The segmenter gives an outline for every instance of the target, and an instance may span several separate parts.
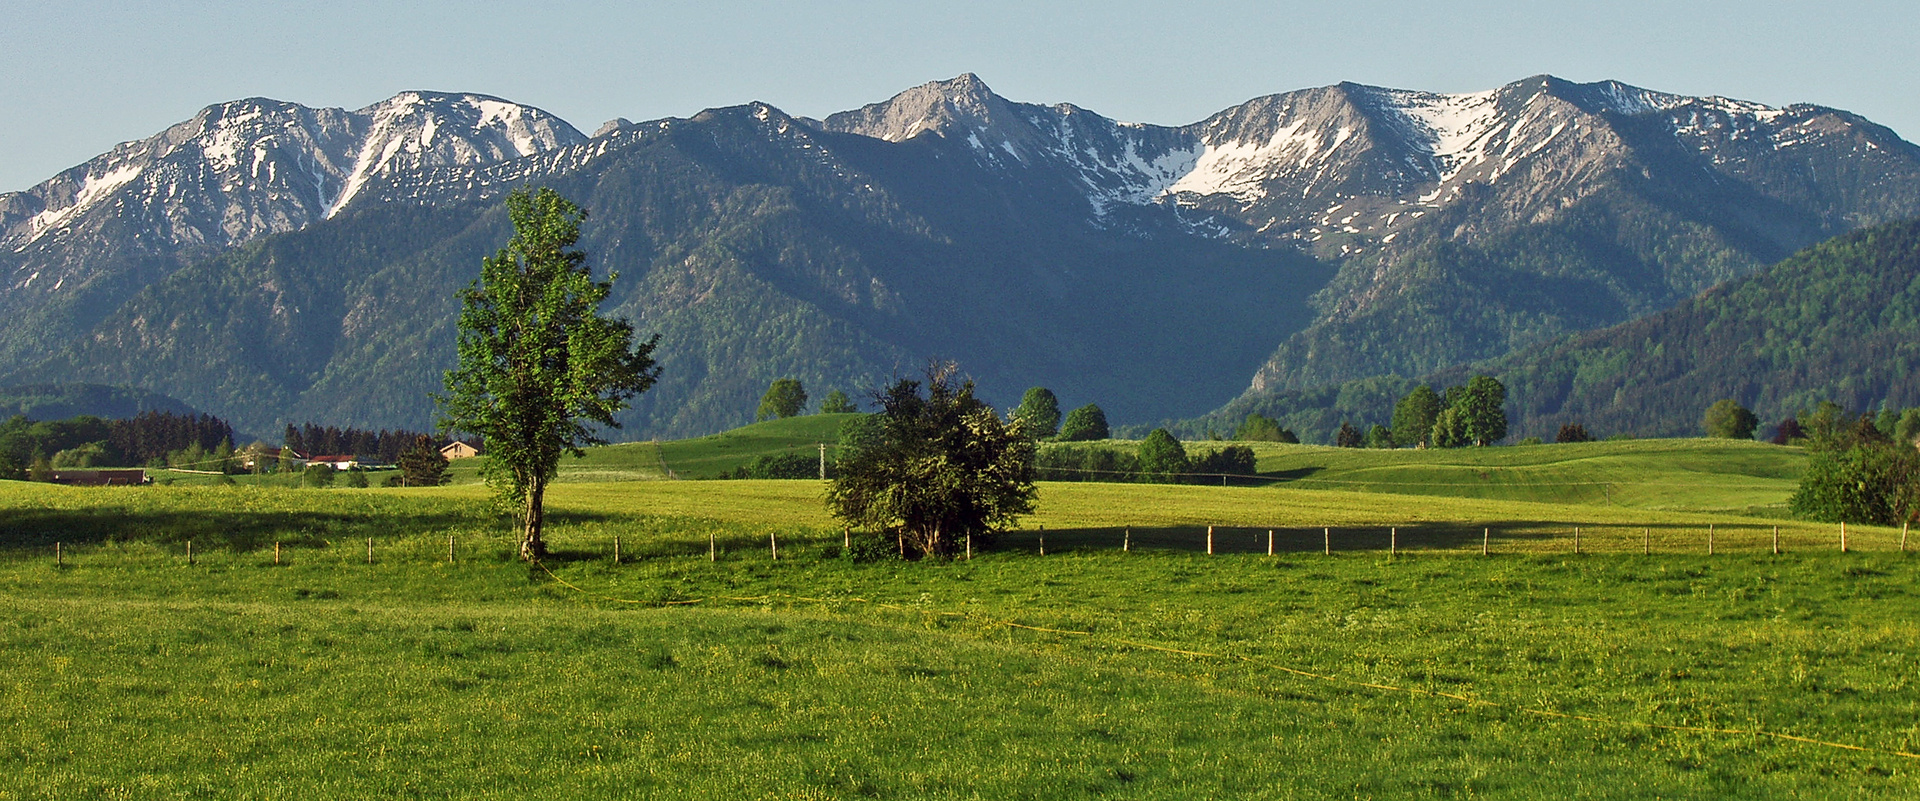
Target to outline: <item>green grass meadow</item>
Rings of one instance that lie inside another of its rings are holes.
[[[280,486],[76,488],[0,483],[0,798],[1198,798],[1910,798],[1920,794],[1919,556],[1900,551],[1900,530],[1850,526],[1847,554],[1834,527],[1777,519],[1799,451],[1680,440],[1390,454],[1262,445],[1263,487],[1043,483],[1038,513],[992,548],[955,562],[850,561],[815,481],[670,481],[642,473],[663,454],[676,475],[732,469],[757,446],[711,439],[697,447],[672,442],[594,450],[551,495],[553,559],[536,569],[514,561],[511,532],[475,483],[428,489],[294,489]],[[1612,482],[1598,497],[1540,497],[1554,478]]]

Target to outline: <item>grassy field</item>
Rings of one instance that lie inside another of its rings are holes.
[[[774,563],[762,552],[645,556],[615,566],[605,555],[565,546],[551,576],[511,562],[505,540],[468,532],[452,564],[437,533],[385,537],[371,566],[357,542],[290,548],[279,566],[266,550],[208,549],[189,567],[177,547],[127,540],[80,549],[62,569],[16,548],[0,566],[0,704],[2,798],[371,797],[888,798],[1809,797],[1905,798],[1920,790],[1914,760],[1885,752],[1920,750],[1916,560],[1896,553],[1479,557],[1353,553],[1214,557],[1178,551],[999,552],[952,564],[850,563],[816,540]],[[688,536],[675,522],[633,519],[627,541]],[[1874,749],[1866,752],[1781,739],[1756,730]]]
[[[578,466],[629,480],[559,483],[550,495],[554,556],[543,569],[514,562],[510,531],[476,484],[405,490],[292,489],[277,486],[86,488],[0,483],[0,798],[584,797],[633,798],[1539,798],[1910,798],[1919,791],[1920,721],[1919,557],[1901,551],[1899,530],[1853,526],[1843,555],[1835,527],[1751,517],[1782,452],[1685,441],[1480,450],[1478,469],[1518,473],[1554,462],[1598,474],[1674,459],[1665,476],[1733,477],[1664,501],[1623,491],[1574,504],[1389,491],[1378,452],[1263,446],[1262,470],[1311,472],[1251,487],[1044,483],[1037,515],[976,559],[944,563],[850,562],[815,481],[642,481],[649,451],[598,449]],[[667,460],[728,470],[752,447],[716,438]],[[1400,469],[1425,477],[1460,469],[1459,454],[1442,453]],[[1314,489],[1310,477],[1373,478],[1361,491]]]

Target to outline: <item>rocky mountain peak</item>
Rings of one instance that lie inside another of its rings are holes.
[[[996,94],[974,74],[966,73],[949,80],[931,82],[902,92],[886,101],[831,115],[819,124],[826,130],[863,135],[892,142],[904,141],[928,131],[950,139],[965,139],[970,135],[981,143],[1001,143],[1027,138],[1027,124],[1013,104]]]

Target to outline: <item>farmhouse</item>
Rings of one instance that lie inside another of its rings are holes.
[[[340,471],[352,470],[360,466],[360,460],[354,455],[314,455],[308,459],[308,465],[323,464],[332,466],[335,470]]]
[[[481,453],[478,448],[468,443],[460,441],[453,441],[439,450],[442,456],[450,460],[455,459],[476,457]]]

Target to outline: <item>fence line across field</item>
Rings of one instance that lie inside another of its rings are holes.
[[[1321,551],[1322,555],[1381,553],[1392,559],[1403,555],[1461,556],[1474,553],[1473,539],[1479,539],[1478,555],[1617,555],[1621,554],[1718,556],[1816,551],[1909,552],[1910,526],[1864,531],[1846,524],[1796,525],[1784,530],[1778,523],[1667,525],[1656,542],[1653,525],[1536,525],[1498,526],[1445,523],[1394,525],[1303,526],[1191,525],[1047,530],[1043,524],[1030,531],[1002,532],[998,550],[1005,553],[1052,554],[1107,551],[1130,553],[1145,549],[1194,552],[1212,556],[1253,555],[1282,556]],[[707,530],[706,558],[712,562],[759,553],[761,558],[776,562],[791,562],[830,544],[830,539],[782,529],[769,529],[755,547],[749,534]],[[663,542],[636,554],[630,546],[633,537],[619,534],[582,541],[562,539],[569,560],[609,559],[616,566],[640,559],[694,556],[698,552]],[[434,557],[412,538],[382,543],[375,537],[366,538],[364,564],[439,559],[455,563],[460,536],[449,533],[443,557]],[[51,549],[56,567],[69,567],[85,552],[69,542],[55,541]],[[976,554],[972,535],[956,545],[955,559],[971,560]],[[887,550],[911,556],[904,534],[893,532]],[[185,540],[179,553],[189,565],[200,562],[193,540]],[[282,550],[290,543],[272,542],[272,565],[289,564]],[[505,546],[512,535],[480,535],[468,538]],[[851,529],[842,528],[842,552],[855,544]]]

